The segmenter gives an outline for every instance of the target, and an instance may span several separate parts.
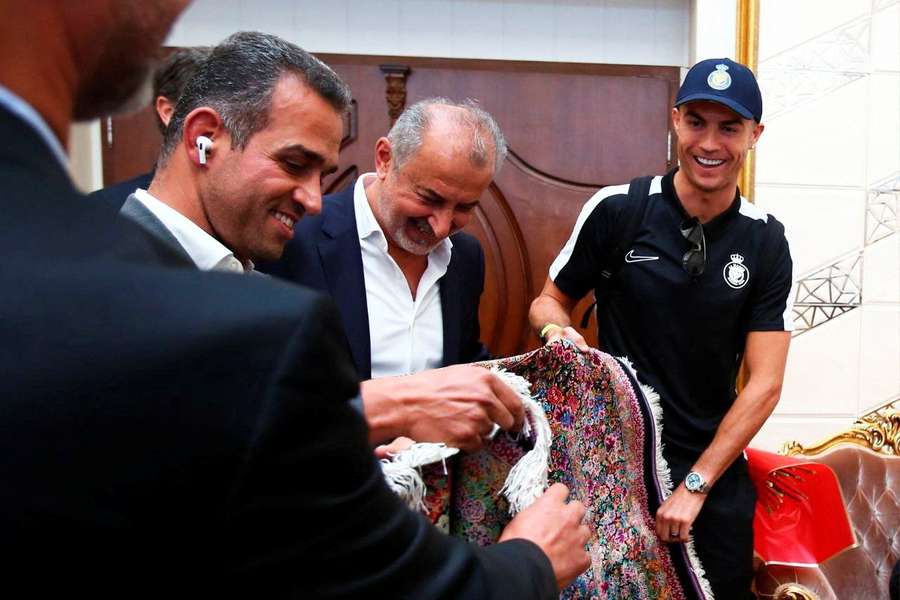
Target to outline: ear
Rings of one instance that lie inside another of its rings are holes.
[[[391,169],[393,164],[393,155],[390,141],[385,137],[381,137],[376,141],[375,148],[375,160],[376,174],[380,180],[384,180]]]
[[[174,112],[175,104],[164,96],[157,96],[155,102],[155,108],[161,122],[166,126],[168,126]]]
[[[681,121],[681,112],[678,107],[672,107],[671,118],[676,134],[677,134]]]
[[[757,143],[759,138],[762,134],[764,130],[764,124],[761,123],[757,123],[752,133],[751,144],[751,148],[755,147]]]
[[[185,117],[182,134],[182,144],[191,163],[201,169],[200,154],[197,144],[197,140],[200,136],[204,136],[213,142],[212,146],[206,150],[206,166],[214,163],[215,157],[230,147],[230,138],[225,129],[221,118],[216,111],[208,107],[198,107],[192,111]]]

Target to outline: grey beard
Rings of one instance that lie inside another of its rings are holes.
[[[415,255],[422,256],[429,254],[438,244],[439,242],[429,246],[424,244],[419,243],[407,236],[402,226],[395,228],[393,237],[396,244],[405,251]]]

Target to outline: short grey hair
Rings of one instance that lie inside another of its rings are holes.
[[[284,75],[296,75],[339,112],[346,110],[352,101],[349,88],[330,67],[303,49],[274,35],[256,32],[237,32],[212,49],[208,58],[200,65],[182,93],[164,136],[160,161],[163,165],[181,139],[186,116],[198,107],[207,106],[218,112],[225,128],[229,133],[233,147],[244,149],[253,134],[265,128],[269,120],[273,89]]]
[[[506,141],[495,119],[474,100],[470,99],[458,102],[442,97],[434,97],[419,101],[405,109],[393,126],[387,136],[391,145],[394,164],[394,168],[398,169],[416,153],[421,145],[431,119],[431,109],[436,106],[447,106],[462,109],[459,113],[459,125],[472,132],[472,141],[470,158],[473,164],[480,166],[486,165],[491,157],[489,153],[493,147],[493,175],[498,173],[507,153]]]

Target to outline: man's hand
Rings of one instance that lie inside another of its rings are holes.
[[[567,326],[565,327],[554,327],[548,330],[545,336],[545,344],[549,344],[562,339],[567,339],[573,342],[580,351],[586,352],[591,349],[583,337],[574,327]]]
[[[416,443],[415,440],[401,436],[392,441],[390,444],[380,445],[373,449],[376,458],[381,459],[389,458],[409,448]]]
[[[570,325],[570,316],[579,299],[570,297],[560,290],[550,278],[548,278],[539,296],[532,302],[529,312],[529,321],[535,332],[544,339],[545,343],[551,343],[561,339],[570,339],[580,351],[587,352],[590,348],[580,333]]]
[[[692,525],[700,511],[706,498],[706,494],[692,493],[681,482],[672,495],[663,502],[656,514],[656,531],[662,541],[671,543],[688,541]]]
[[[517,515],[506,527],[500,537],[499,542],[517,538],[529,540],[539,546],[549,559],[552,565],[559,590],[563,589],[590,566],[590,559],[585,547],[590,535],[589,527],[581,522],[585,513],[585,508],[580,501],[565,502],[568,496],[568,488],[562,484],[554,484],[530,506]]]
[[[495,423],[505,430],[519,430],[524,420],[524,408],[518,395],[487,369],[468,365],[457,365],[400,377],[385,378],[362,382],[362,396],[366,419],[370,427],[370,442],[378,443],[403,435],[419,442],[444,442],[449,446],[471,451],[478,449],[492,430]]]

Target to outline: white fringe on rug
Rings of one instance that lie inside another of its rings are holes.
[[[630,360],[624,356],[616,357],[619,362],[627,368],[640,387],[641,392],[647,401],[653,416],[655,436],[654,444],[656,449],[656,464],[657,478],[661,485],[664,498],[668,498],[672,493],[674,489],[670,468],[662,453],[663,449],[662,437],[663,423],[663,413],[660,396],[651,386],[641,383],[638,378],[636,370]],[[689,536],[688,540],[685,544],[685,548],[691,568],[697,578],[703,594],[706,600],[714,600],[714,595],[694,546],[693,537]]]
[[[426,493],[426,487],[421,477],[420,467],[440,461],[443,462],[460,451],[455,448],[448,447],[443,443],[416,443],[407,449],[380,461],[383,474],[390,489],[396,494],[414,511],[425,512],[424,498]],[[446,463],[443,469],[446,475]]]
[[[520,396],[525,410],[525,418],[521,434],[532,440],[534,445],[512,468],[501,491],[509,501],[509,513],[514,516],[532,504],[548,487],[549,458],[552,436],[549,423],[542,407],[531,395],[529,382],[524,378],[493,366],[492,372]]]
[[[513,517],[543,494],[548,486],[548,476],[551,435],[549,424],[541,405],[532,398],[530,391],[530,383],[524,378],[493,366],[490,370],[519,395],[525,411],[525,418],[521,434],[533,441],[534,445],[510,470],[501,492],[509,500],[509,512]],[[424,497],[427,491],[418,468],[422,466],[444,460],[460,451],[440,443],[417,443],[409,448],[381,461],[382,470],[389,487],[413,510],[425,512]],[[500,427],[496,426],[488,437],[492,438]]]

